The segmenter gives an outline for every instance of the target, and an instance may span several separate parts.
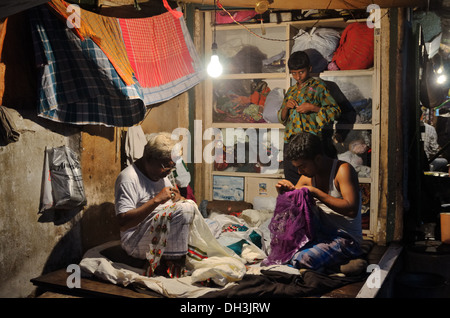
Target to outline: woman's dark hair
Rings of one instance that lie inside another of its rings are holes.
[[[289,70],[298,70],[303,68],[310,67],[310,60],[307,54],[303,51],[297,51],[293,53],[289,56],[288,62],[288,66]]]
[[[295,160],[301,159],[306,160],[313,160],[318,155],[323,154],[323,149],[322,142],[320,137],[314,134],[306,132],[301,132],[296,134],[291,137],[287,146],[286,158],[285,159],[290,161]]]

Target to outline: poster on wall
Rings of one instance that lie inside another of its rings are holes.
[[[220,176],[213,176],[213,200],[244,201],[244,177]]]

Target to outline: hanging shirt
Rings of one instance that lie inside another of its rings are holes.
[[[310,132],[315,134],[319,134],[323,127],[335,121],[341,113],[341,110],[321,79],[317,78],[309,78],[300,87],[296,84],[290,87],[285,95],[283,102],[278,112],[278,119],[285,127],[285,131],[284,142],[287,143],[290,137],[294,134],[300,132]],[[321,107],[319,113],[311,112],[303,114],[296,111],[295,108],[291,110],[284,121],[281,118],[282,110],[286,107],[286,103],[291,99],[294,99],[300,105],[303,103],[308,102]]]

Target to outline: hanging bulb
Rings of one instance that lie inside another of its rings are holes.
[[[439,84],[444,84],[447,80],[447,76],[444,74],[442,74],[438,76],[436,82]]]
[[[207,68],[207,71],[210,76],[215,78],[216,77],[220,76],[222,74],[223,68],[219,60],[219,57],[215,54],[211,56],[211,60]]]
[[[213,52],[211,56],[211,60],[208,66],[207,67],[207,72],[210,76],[215,78],[221,75],[223,70],[223,68],[219,60],[219,58],[216,52],[217,48],[217,44],[215,43],[213,43],[213,47],[212,48]]]

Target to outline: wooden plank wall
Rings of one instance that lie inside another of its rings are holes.
[[[114,185],[117,177],[121,170],[120,155],[120,146],[118,137],[115,128],[100,126],[86,126],[81,133],[81,145],[80,156],[84,186],[86,195],[88,201],[81,220],[81,236],[83,251],[103,243],[107,241],[119,239],[119,230],[116,222],[114,208]]]
[[[379,203],[378,216],[375,239],[378,244],[386,244],[392,241],[401,240],[403,235],[403,156],[402,119],[402,55],[403,26],[405,13],[404,9],[382,10],[381,17],[388,17],[381,20],[381,25],[380,70],[381,81],[380,114],[380,168],[378,172],[379,180]]]

